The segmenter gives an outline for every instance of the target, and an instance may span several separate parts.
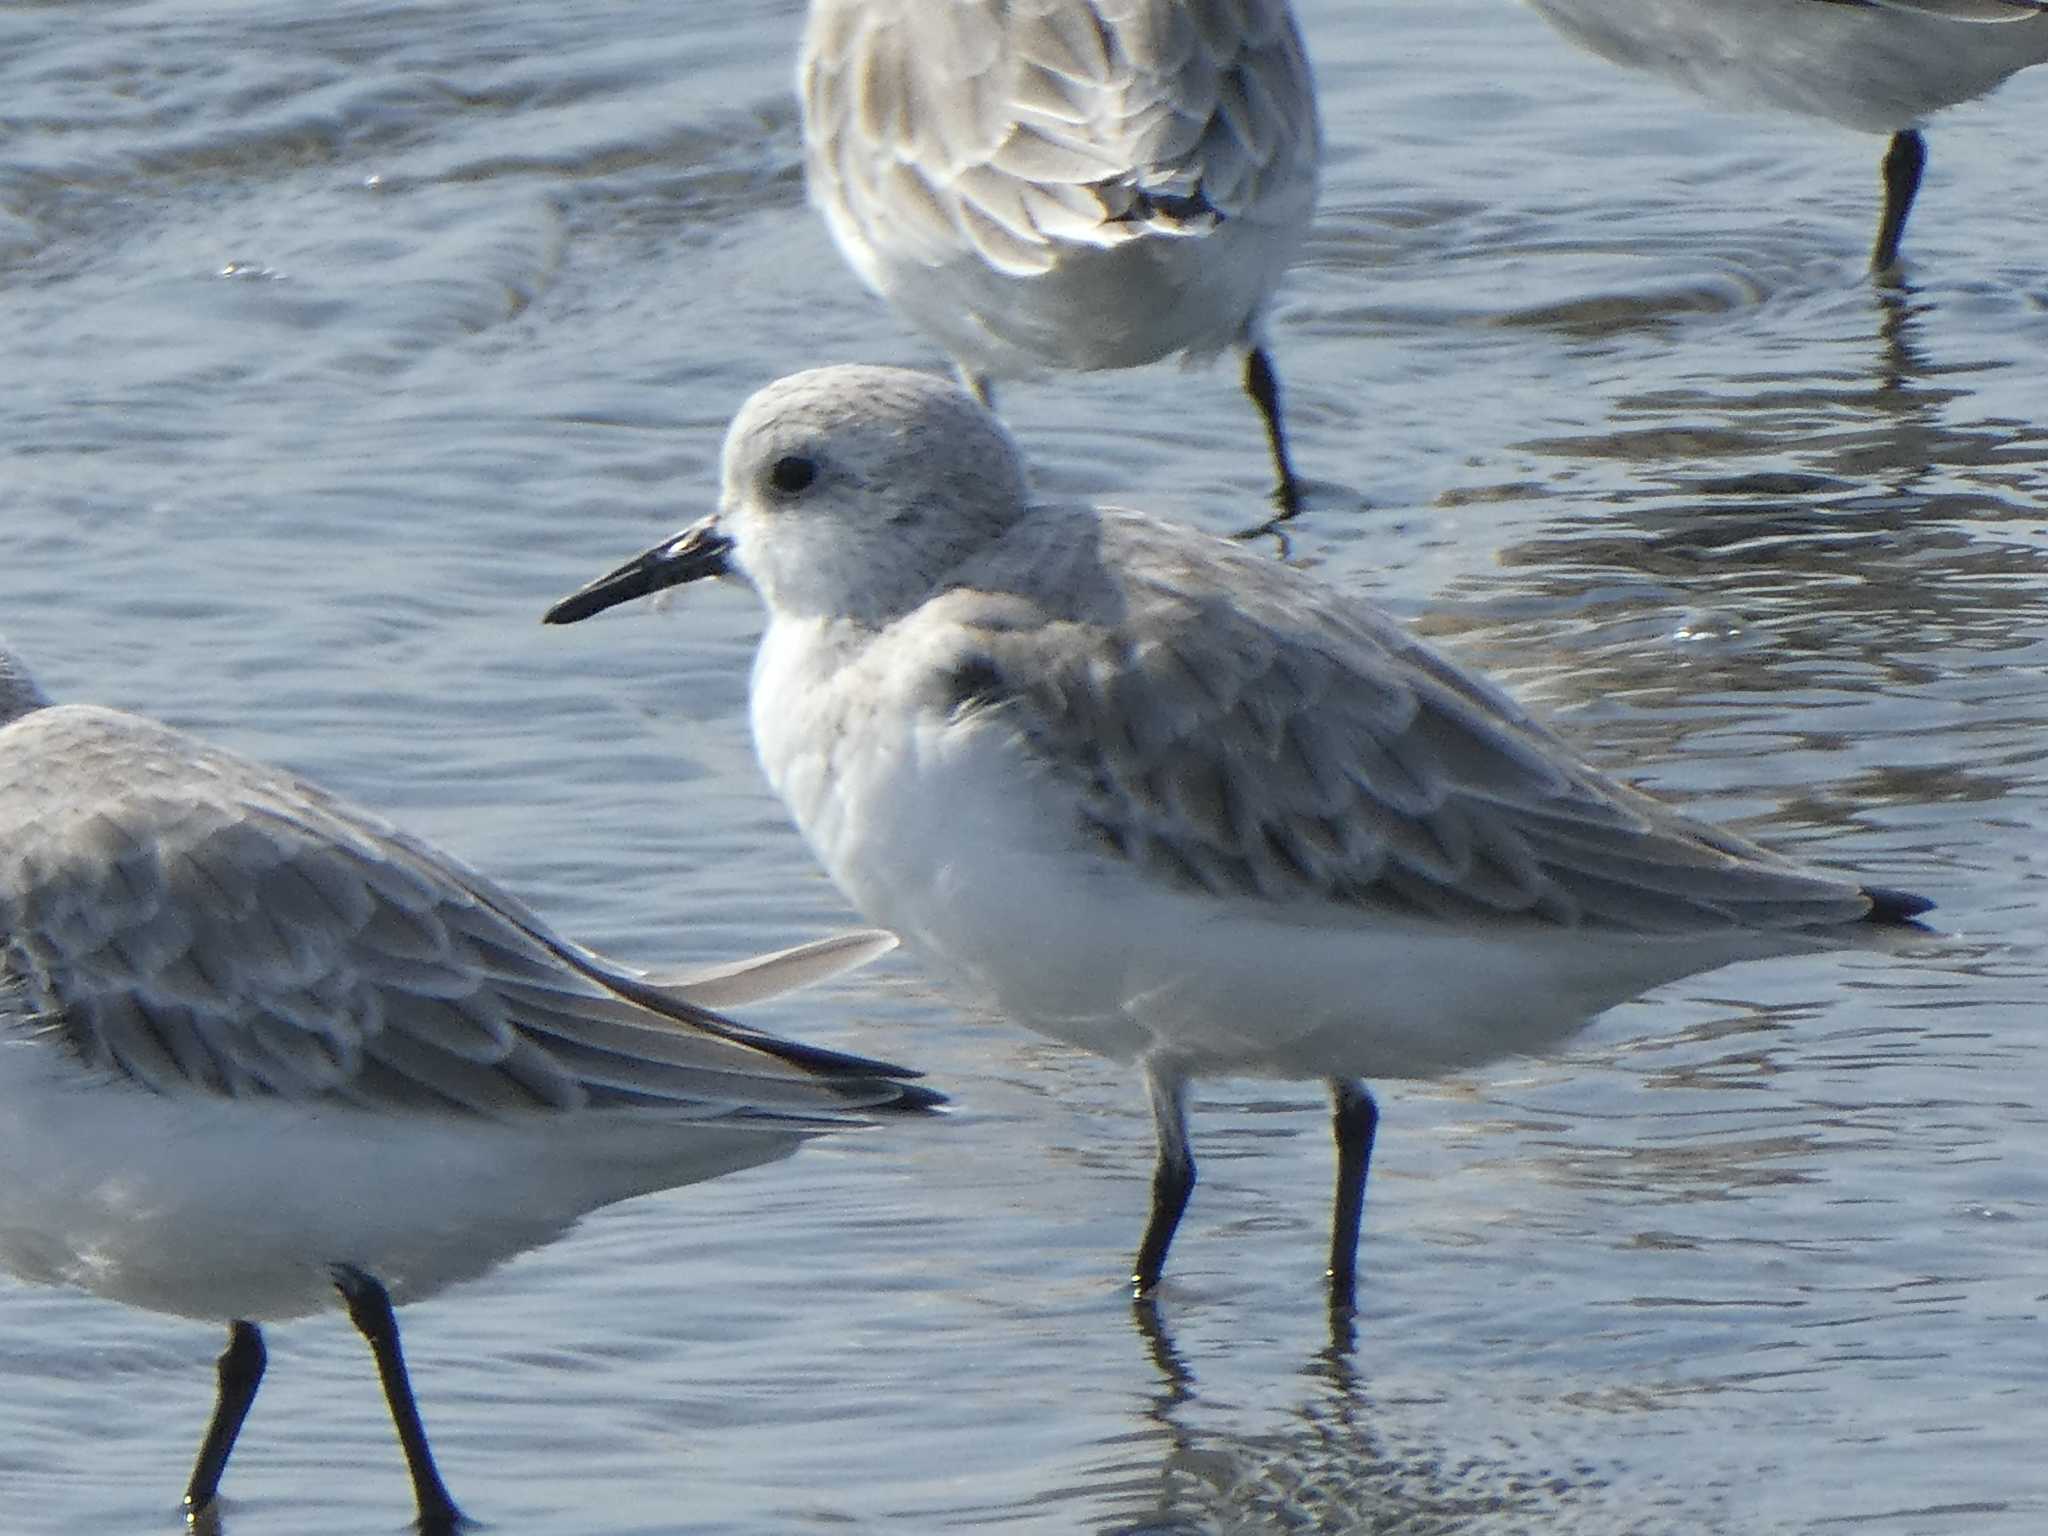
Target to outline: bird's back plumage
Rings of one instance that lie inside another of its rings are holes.
[[[1592,770],[1514,702],[1355,599],[1241,548],[1136,514],[1041,511],[952,575],[950,589],[906,622],[903,644],[946,656],[958,695],[949,707],[1015,733],[1023,750],[1071,795],[1086,838],[1104,856],[1131,862],[1163,886],[1231,899],[1475,924],[1502,922],[1641,933],[1806,929],[1861,921],[1877,906],[1857,882],[1824,876],[1672,809]],[[1036,622],[1018,622],[1019,601],[1037,606]]]
[[[807,1072],[758,1036],[563,939],[501,888],[416,839],[306,783],[137,717],[89,706],[55,706],[24,717],[0,734],[0,944],[17,1020],[47,1045],[154,1092],[327,1101],[369,1108],[500,1115],[607,1107],[657,1108],[670,1115],[820,1114],[891,1103],[901,1094],[892,1068]]]
[[[1285,0],[813,0],[800,71],[810,192],[855,270],[975,373],[1132,366],[1187,349],[1203,354],[1245,340],[1313,215],[1320,144],[1311,75]]]

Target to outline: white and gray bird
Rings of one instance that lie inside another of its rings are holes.
[[[298,779],[134,714],[48,702],[14,655],[0,648],[0,1265],[20,1278],[230,1327],[215,1412],[186,1492],[188,1514],[207,1512],[265,1367],[261,1325],[343,1305],[370,1343],[412,1478],[422,1531],[448,1533],[462,1520],[429,1451],[404,1366],[392,1306],[423,1298],[560,1236],[593,1208],[785,1157],[811,1135],[939,1101],[904,1069],[776,1038],[711,1013],[851,967],[893,946],[888,934],[857,933],[689,975],[645,976],[561,938],[518,900],[428,845]]]
[[[1926,165],[1925,122],[1934,112],[1985,95],[2019,70],[2048,60],[2048,5],[2038,0],[1525,0],[1564,36],[1609,61],[1658,74],[1706,97],[1737,106],[1762,105],[1891,138],[1883,169],[1884,203],[1870,265],[1880,273],[1897,266],[1901,238]]]
[[[1287,0],[812,0],[799,69],[809,193],[855,273],[951,355],[967,385],[989,404],[993,379],[1056,370],[1122,369],[1181,354],[1197,360],[1234,347],[1244,355],[1244,383],[1268,431],[1283,515],[1300,504],[1262,318],[1314,217],[1321,148],[1312,74]]]
[[[1930,903],[1803,866],[1692,819],[1601,774],[1506,697],[1347,592],[1235,544],[1134,512],[1033,500],[1019,456],[998,421],[948,381],[896,369],[836,367],[790,376],[756,393],[730,427],[719,512],[555,605],[548,619],[565,624],[662,587],[728,573],[755,587],[769,613],[751,681],[752,731],[767,775],[825,867],[858,909],[1004,1013],[1060,1040],[1144,1067],[1160,1140],[1152,1210],[1133,1276],[1140,1294],[1153,1288],[1195,1176],[1182,1110],[1191,1077],[1242,1074],[1329,1081],[1334,1097],[1339,1176],[1330,1266],[1336,1303],[1351,1304],[1360,1203],[1378,1114],[1363,1077],[1431,1077],[1554,1046],[1603,1009],[1663,982],[1741,960],[1879,941]]]

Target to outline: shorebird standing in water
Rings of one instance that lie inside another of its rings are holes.
[[[1604,1009],[1661,983],[1745,959],[1882,942],[1929,902],[1802,865],[1691,818],[1598,772],[1506,697],[1353,595],[1234,543],[1134,512],[1034,499],[1014,444],[996,419],[949,381],[896,369],[832,367],[783,378],[752,397],[729,430],[719,511],[554,606],[559,624],[681,582],[728,574],[753,585],[769,611],[750,691],[753,733],[764,770],[824,866],[853,903],[936,969],[1022,1024],[1145,1070],[1159,1142],[1151,1208],[1132,1278],[1141,1296],[1154,1288],[1196,1177],[1183,1106],[1191,1078],[1242,1075],[1326,1081],[1332,1092],[1338,1173],[1329,1268],[1333,1304],[1352,1305],[1362,1198],[1379,1115],[1365,1077],[1432,1077],[1555,1046]]]
[[[1870,265],[1881,274],[1896,268],[1905,226],[1928,158],[1922,127],[1932,113],[1988,93],[2021,69],[2048,60],[2048,5],[2036,0],[1525,0],[1566,37],[1612,62],[1657,73],[1705,96],[1738,105],[1761,104],[1891,138],[1883,164],[1884,203]]]
[[[809,193],[858,276],[947,351],[982,404],[993,403],[992,380],[1053,370],[1122,369],[1181,354],[1195,360],[1232,348],[1244,355],[1244,387],[1261,413],[1272,451],[1281,514],[1297,511],[1302,494],[1288,454],[1278,378],[1264,339],[1263,316],[1314,217],[1321,148],[1313,79],[1287,0],[811,0],[799,72]]]
[[[648,977],[558,937],[530,908],[434,848],[298,779],[130,713],[49,703],[14,656],[0,653],[0,1269],[152,1310],[230,1325],[214,1415],[186,1489],[187,1514],[206,1516],[266,1367],[262,1326],[342,1305],[370,1344],[411,1476],[424,1536],[448,1536],[464,1523],[429,1451],[392,1312],[557,1238],[592,1209],[785,1157],[812,1135],[939,1101],[902,1068],[776,1038],[711,1013],[849,967],[894,945],[888,934],[859,933],[682,977]]]

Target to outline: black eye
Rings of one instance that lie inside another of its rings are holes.
[[[769,480],[774,490],[783,495],[796,495],[813,485],[817,472],[815,462],[809,458],[797,455],[785,455],[774,462],[769,469]]]

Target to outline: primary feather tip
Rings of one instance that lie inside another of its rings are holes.
[[[1864,921],[1881,924],[1908,924],[1935,907],[1935,901],[1915,894],[1887,887],[1869,886],[1863,888],[1863,894],[1871,901],[1871,908]]]

